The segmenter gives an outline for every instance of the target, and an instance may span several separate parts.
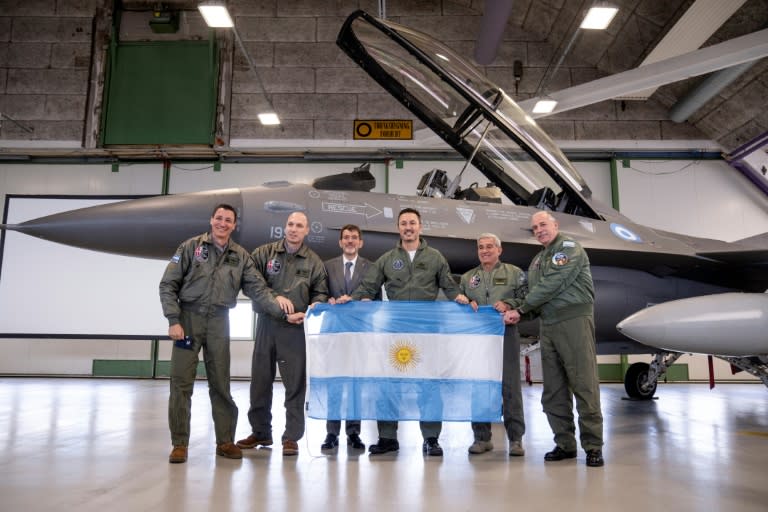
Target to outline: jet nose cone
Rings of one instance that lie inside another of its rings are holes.
[[[663,311],[654,311],[652,307],[637,312],[621,321],[616,327],[621,333],[630,338],[639,342],[644,343],[656,344],[664,341],[666,334],[667,321]]]
[[[671,351],[738,356],[768,354],[768,294],[726,293],[678,300],[656,305],[635,313],[619,323],[616,328],[623,334],[644,344]]]
[[[209,229],[210,216],[214,206],[225,202],[242,211],[242,198],[238,188],[221,190],[144,198],[117,202],[58,213],[30,220],[17,225],[5,226],[5,228],[50,241],[81,248],[117,254],[160,259],[166,259],[172,254],[180,242]]]

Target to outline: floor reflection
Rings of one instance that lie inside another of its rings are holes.
[[[5,478],[0,479],[1,510],[39,510],[52,508],[72,510],[248,510],[257,508],[271,511],[397,509],[448,511],[508,508],[517,504],[537,510],[559,508],[604,510],[619,507],[625,512],[661,505],[679,510],[764,511],[768,496],[763,474],[768,448],[768,391],[760,384],[720,384],[710,391],[706,384],[660,384],[655,401],[626,401],[622,385],[601,385],[606,441],[606,466],[601,469],[585,468],[583,452],[574,460],[544,464],[542,454],[552,448],[552,435],[540,405],[541,385],[524,386],[527,431],[524,442],[527,453],[524,458],[507,457],[502,425],[493,425],[494,451],[478,456],[469,456],[466,450],[473,437],[468,423],[445,423],[440,440],[445,450],[444,458],[425,458],[421,453],[421,436],[416,422],[400,423],[400,453],[372,458],[366,454],[348,453],[343,439],[335,456],[321,456],[319,447],[325,435],[325,422],[309,419],[298,457],[283,458],[278,444],[274,449],[246,450],[244,460],[236,461],[216,457],[206,382],[197,382],[193,402],[189,463],[169,466],[167,459],[170,443],[167,427],[168,381],[72,379],[0,378],[0,464]],[[238,436],[247,435],[248,382],[233,382],[233,395],[241,408]],[[284,416],[282,387],[275,385],[274,431],[277,439],[283,429]],[[375,422],[364,421],[361,436],[368,445],[376,440]]]

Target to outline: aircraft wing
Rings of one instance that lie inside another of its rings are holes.
[[[731,251],[724,251],[702,252],[696,253],[700,256],[716,260],[721,262],[730,264],[747,265],[768,266],[768,250],[764,249],[740,250],[735,249]]]
[[[702,251],[697,254],[702,256],[726,263],[741,265],[751,265],[768,267],[768,233],[764,233],[736,241],[730,249],[717,251]]]

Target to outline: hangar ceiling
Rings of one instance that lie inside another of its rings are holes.
[[[644,63],[665,58],[699,43],[703,49],[768,28],[768,0],[611,0],[620,11],[606,31],[577,30],[578,21],[594,0],[229,0],[230,9],[266,91],[284,122],[279,129],[260,127],[254,106],[263,95],[229,34],[219,30],[217,37],[229,46],[229,78],[222,83],[228,91],[220,105],[218,151],[232,145],[257,151],[268,140],[280,147],[332,146],[343,149],[351,146],[353,119],[412,117],[339,51],[333,40],[346,15],[359,8],[429,33],[472,60],[488,39],[500,41],[489,62],[481,54],[481,69],[519,102],[589,84],[600,79],[633,70]],[[197,1],[167,0],[161,5],[182,15],[178,34],[153,34],[146,23],[158,2],[143,0],[90,0],[80,3],[6,0],[7,8],[0,15],[0,154],[18,154],[44,150],[51,152],[74,141],[83,153],[105,151],[97,143],[101,105],[99,73],[103,73],[107,45],[114,7],[121,13],[120,40],[205,39],[208,33],[196,9]],[[640,91],[539,118],[540,123],[558,142],[609,143],[613,141],[715,141],[726,153],[768,131],[768,113],[764,107],[768,91],[768,59],[763,57],[728,69],[676,81],[645,92]],[[156,156],[156,149],[132,149],[139,156]],[[489,19],[507,19],[505,24],[483,25]],[[202,150],[176,149],[176,153],[198,154]]]
[[[595,2],[591,0],[567,1],[513,0],[514,7],[510,20],[511,26],[544,37],[557,49],[556,56],[588,63],[593,66],[597,77],[622,73],[642,65],[672,57],[697,48],[699,43],[705,48],[768,28],[768,3],[764,0],[690,0],[640,1],[618,0],[609,2],[620,8],[617,16],[606,31],[581,31],[574,36],[578,22],[587,8]],[[622,109],[630,101],[645,101],[652,99],[669,109],[680,108],[683,101],[690,101],[697,88],[708,78],[715,84],[706,100],[701,100],[689,107],[691,114],[678,122],[686,121],[727,149],[732,149],[768,131],[768,115],[763,107],[768,90],[768,59],[762,58],[747,63],[728,73],[724,72],[732,81],[707,74],[693,77],[650,90],[617,98]],[[483,6],[492,9],[496,8],[494,0],[487,0]],[[768,33],[764,32],[763,43],[768,42]],[[695,44],[686,46],[689,40],[694,40]]]

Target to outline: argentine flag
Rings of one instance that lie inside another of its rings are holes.
[[[307,343],[309,385],[308,394],[308,416],[317,419],[357,419],[496,422],[501,418],[501,386],[504,325],[498,312],[484,305],[476,313],[468,306],[446,301],[422,302],[390,301],[355,302],[339,305],[317,304],[309,311],[304,323]]]

